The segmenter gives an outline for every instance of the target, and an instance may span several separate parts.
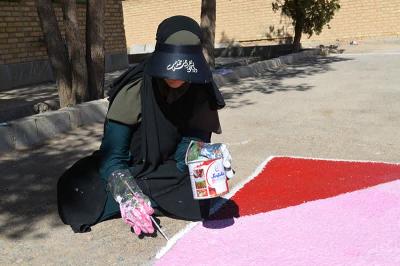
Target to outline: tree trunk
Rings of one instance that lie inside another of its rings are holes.
[[[72,92],[72,85],[71,68],[66,47],[61,35],[55,15],[51,0],[37,0],[37,9],[43,33],[51,66],[55,77],[58,89],[60,101],[60,107],[70,106],[75,104],[76,100]]]
[[[303,30],[304,20],[304,14],[301,5],[300,7],[298,1],[295,1],[296,7],[296,12],[295,31],[295,35],[293,41],[293,48],[295,52],[298,52],[300,50],[301,46],[301,39]]]
[[[86,19],[86,58],[88,74],[88,85],[90,93],[90,97],[92,100],[102,98],[104,97],[104,84],[105,66],[104,37],[104,22],[105,4],[105,0],[87,0]]]
[[[293,48],[295,52],[298,52],[300,50],[301,46],[301,40],[303,24],[303,20],[301,19],[299,20],[297,20],[295,26],[295,35],[293,41]]]
[[[203,38],[203,52],[206,59],[210,66],[210,67],[215,68],[214,47],[215,37],[216,15],[216,0],[202,0],[201,5],[201,22],[200,26],[201,26]]]
[[[63,8],[65,30],[65,34],[71,67],[72,83],[72,91],[76,98],[76,102],[79,103],[84,102],[89,100],[89,95],[87,87],[87,68],[85,58],[85,47],[81,40],[80,35],[77,16],[77,9],[75,0],[62,0]]]

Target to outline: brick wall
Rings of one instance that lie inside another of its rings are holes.
[[[331,29],[325,28],[319,36],[315,36],[310,39],[312,41],[335,41],[336,39],[345,40],[382,37],[391,36],[400,37],[400,0],[380,0],[376,1],[370,0],[341,0],[340,2],[341,8],[330,23]]]
[[[199,22],[201,1],[197,0],[158,0],[154,1],[140,0],[127,0],[123,1],[119,0],[106,0],[105,28],[106,36],[105,48],[107,53],[120,52],[126,51],[126,43],[129,48],[136,44],[143,45],[155,42],[155,34],[157,26],[163,19],[173,15],[183,14],[191,17]],[[293,28],[289,19],[273,12],[271,6],[272,0],[217,0],[217,16],[216,43],[239,42],[244,45],[263,43],[279,38],[293,35]],[[368,0],[341,0],[341,8],[330,23],[331,29],[325,28],[321,35],[307,39],[307,35],[303,37],[303,42],[327,42],[339,40],[392,36],[400,36],[400,0],[382,0],[378,1]],[[47,55],[34,0],[22,0],[14,2],[0,0],[0,64],[19,63],[47,59]],[[85,4],[78,4],[78,13],[80,20],[82,39],[84,35],[85,18]],[[62,14],[59,4],[54,4],[60,27],[63,32],[63,21]],[[125,27],[126,41],[124,34]]]
[[[269,42],[275,38],[293,36],[293,27],[290,20],[272,11],[272,0],[217,0],[216,44],[235,41],[247,45]],[[326,26],[320,36],[314,36],[310,39],[304,36],[303,41],[329,42],[331,41],[373,37],[400,36],[400,0],[382,0],[378,1],[370,0],[340,0],[341,7],[330,24],[330,30]],[[201,0],[177,0],[173,1],[161,0],[154,1],[138,0],[127,0],[122,2],[123,6],[127,46],[140,45],[154,43],[156,28],[160,21],[167,17],[180,14],[190,16],[199,22]]]
[[[47,52],[37,13],[35,0],[22,0],[15,2],[9,2],[4,0],[0,2],[0,64],[4,64],[28,62],[47,59]],[[122,52],[126,52],[126,45],[123,25],[122,6],[120,0],[106,0],[105,29],[106,40],[105,41],[105,47],[106,53]],[[77,4],[80,29],[82,39],[84,42],[85,28],[85,4]],[[59,4],[54,4],[55,11],[62,35],[64,31],[62,11]]]
[[[164,19],[170,16],[183,14],[193,18],[199,22],[201,1],[177,0],[172,1],[166,0],[149,1],[147,0],[126,0],[122,2],[124,17],[124,23],[127,42],[128,46],[135,44],[140,44],[155,43],[155,34],[158,24]]]
[[[118,52],[122,52],[126,53],[126,41],[124,27],[124,22],[123,11],[121,1],[123,0],[106,0],[105,21],[105,49],[107,53]]]

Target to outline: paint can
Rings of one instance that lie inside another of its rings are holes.
[[[193,195],[194,199],[198,200],[214,198],[226,194],[229,190],[229,189],[222,158],[218,158],[212,159],[205,158],[204,160],[191,161],[187,163],[189,170]]]

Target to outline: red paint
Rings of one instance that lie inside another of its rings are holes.
[[[237,212],[237,207],[240,216],[254,214],[288,207],[301,204],[305,202],[337,196],[337,195],[362,189],[384,183],[400,179],[400,165],[384,163],[336,161],[304,159],[283,157],[272,158],[260,174],[248,183],[231,198],[234,202],[224,205],[216,215],[218,219],[232,217],[232,212]]]

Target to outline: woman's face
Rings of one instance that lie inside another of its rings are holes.
[[[170,88],[175,89],[179,88],[186,82],[182,80],[168,79],[164,79],[164,80]]]

